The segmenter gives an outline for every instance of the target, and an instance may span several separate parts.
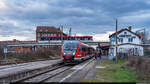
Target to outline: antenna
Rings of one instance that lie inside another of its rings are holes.
[[[69,36],[71,36],[71,27],[69,30]]]

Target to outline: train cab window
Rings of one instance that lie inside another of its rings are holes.
[[[67,50],[76,50],[78,46],[78,44],[74,43],[66,43],[68,44],[64,44],[64,49]]]
[[[86,47],[85,49],[83,46],[82,51],[86,51]]]
[[[82,46],[82,51],[86,52],[84,51],[86,51],[86,47],[84,46]]]

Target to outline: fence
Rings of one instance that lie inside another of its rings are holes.
[[[146,56],[150,57],[150,46],[144,46],[144,56]]]

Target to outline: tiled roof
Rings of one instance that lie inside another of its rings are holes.
[[[117,31],[117,34],[121,33],[121,32],[126,30],[139,37],[140,39],[141,37],[141,35],[139,34],[137,34],[133,32],[126,28],[124,29],[120,29],[122,30]],[[113,34],[109,36],[109,38],[116,35],[116,32],[114,33]]]
[[[63,32],[61,31],[55,27],[53,26],[37,26],[37,27],[36,31],[39,32]]]
[[[55,32],[59,33],[57,32],[62,33],[62,32],[60,29],[53,26],[37,26],[36,32],[53,32],[57,33]],[[64,33],[63,33],[64,35],[68,35]]]
[[[0,41],[0,44],[8,44],[21,43],[36,43],[36,41],[22,41],[14,40],[16,41],[13,40],[11,41]]]

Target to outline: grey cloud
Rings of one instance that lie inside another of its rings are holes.
[[[43,0],[20,0],[22,1],[14,0],[2,0],[8,7],[8,9],[2,12],[0,12],[0,23],[3,27],[0,28],[0,30],[4,30],[9,27],[9,30],[4,33],[1,33],[1,35],[5,35],[5,33],[12,35],[32,35],[34,38],[34,34],[36,26],[41,25],[50,25],[55,26],[66,25],[66,27],[72,27],[75,33],[76,32],[83,33],[87,32],[86,34],[93,32],[99,33],[103,33],[109,31],[113,31],[115,26],[115,19],[118,18],[119,22],[119,27],[126,27],[130,25],[132,25],[135,27],[141,27],[144,25],[149,28],[149,18],[150,18],[148,14],[150,14],[150,3],[146,0],[115,0],[117,1],[111,0]],[[10,22],[11,21],[15,21],[19,23],[16,27],[15,22]],[[5,20],[9,22],[8,23],[3,23],[1,22]],[[147,14],[147,18],[146,16],[145,13]],[[28,33],[31,32],[30,34]]]

